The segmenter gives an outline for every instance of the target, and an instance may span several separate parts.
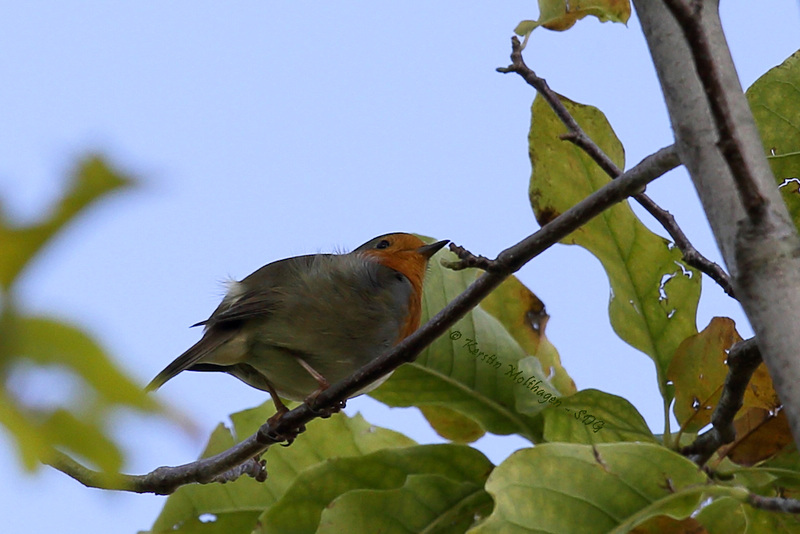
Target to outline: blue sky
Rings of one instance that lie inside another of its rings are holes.
[[[198,338],[187,326],[207,317],[221,297],[223,279],[243,277],[262,265],[287,256],[354,247],[379,234],[404,230],[452,240],[489,257],[537,229],[528,201],[527,129],[533,91],[517,77],[493,71],[508,64],[510,32],[520,20],[537,17],[534,2],[409,4],[270,2],[213,3],[209,2],[119,3],[89,1],[42,4],[4,2],[0,25],[0,199],[19,220],[30,220],[57,197],[74,159],[92,149],[142,180],[138,189],[109,198],[64,232],[29,270],[20,288],[20,300],[30,311],[68,318],[94,333],[126,370],[143,384]],[[535,32],[525,52],[526,61],[559,93],[603,109],[625,146],[628,166],[673,140],[649,55],[635,17],[626,26],[585,20],[566,33]],[[518,276],[544,301],[551,316],[547,331],[579,388],[597,388],[629,398],[657,433],[664,424],[652,361],[615,337],[607,319],[608,283],[598,261],[578,247],[557,246],[527,265]],[[46,468],[31,477],[20,470],[7,437],[0,432],[0,483],[6,532],[131,532],[151,526],[164,498],[91,491]],[[116,433],[130,454],[129,473],[194,460],[210,430],[228,414],[263,402],[264,395],[224,376],[191,374],[173,381],[158,394],[201,428],[194,438],[167,422],[145,422],[132,415],[119,418]],[[723,2],[723,22],[744,87],[800,47],[797,1],[771,0],[754,11],[751,3]],[[688,177],[675,171],[647,189],[650,195],[674,214],[698,249],[715,259],[719,257]],[[437,440],[414,410],[389,410],[366,398],[350,401],[348,412],[362,411],[370,422],[402,431],[421,441]],[[715,314],[734,317],[743,336],[751,332],[738,306],[706,279],[697,325],[702,329]],[[48,374],[21,388],[54,403],[71,387]],[[495,463],[526,442],[512,438],[490,437],[477,444]],[[641,218],[663,235],[646,215]]]

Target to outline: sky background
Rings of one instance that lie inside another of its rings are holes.
[[[226,277],[242,278],[265,263],[290,256],[352,248],[377,235],[404,230],[453,241],[489,258],[537,229],[526,195],[530,173],[526,139],[533,91],[518,76],[497,74],[494,68],[508,65],[512,30],[520,20],[537,17],[535,2],[465,4],[456,2],[382,3],[235,2],[82,2],[0,2],[0,196],[5,208],[20,222],[33,220],[59,195],[77,158],[92,150],[106,155],[115,166],[140,178],[140,186],[97,204],[50,245],[20,282],[18,300],[28,311],[67,319],[90,331],[142,386],[200,335],[188,326],[207,317],[221,298]],[[525,52],[526,62],[558,92],[604,111],[625,147],[628,168],[673,139],[651,60],[634,14],[627,26],[586,19],[565,34],[536,30]],[[551,316],[547,332],[579,389],[596,388],[630,399],[657,434],[664,429],[653,361],[616,338],[607,319],[608,283],[598,261],[581,248],[556,245],[517,274],[544,301]],[[64,475],[44,467],[32,476],[22,471],[7,435],[0,430],[0,499],[4,532],[133,532],[150,527],[165,498],[85,489]],[[263,402],[266,396],[225,375],[190,373],[171,382],[157,395],[196,423],[200,433],[190,436],[169,421],[120,416],[115,431],[129,455],[126,472],[139,473],[196,459],[211,429],[230,414]],[[723,3],[723,24],[744,87],[800,48],[798,4],[792,0]],[[649,186],[648,194],[673,213],[696,247],[717,262],[720,258],[690,181],[680,169]],[[371,423],[399,430],[422,442],[440,441],[415,409],[392,410],[364,397],[348,402],[348,413],[362,412]],[[705,277],[697,328],[718,314],[734,318],[743,337],[752,333],[738,305]],[[40,401],[55,403],[73,387],[56,374],[45,373],[15,387]],[[489,436],[476,444],[495,464],[527,442],[517,438]],[[641,209],[634,208],[648,226],[665,235]]]

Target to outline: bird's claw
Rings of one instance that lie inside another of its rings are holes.
[[[266,434],[267,438],[276,443],[279,443],[283,446],[290,446],[298,435],[306,430],[305,425],[300,425],[298,428],[280,433],[278,433],[272,430]],[[268,419],[267,423],[271,429],[277,426],[288,411],[289,410],[283,411],[280,410]]]

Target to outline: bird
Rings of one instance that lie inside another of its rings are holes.
[[[422,304],[422,288],[429,259],[450,241],[446,240],[428,244],[410,233],[390,233],[373,238],[349,253],[304,255],[276,261],[262,267],[240,281],[230,282],[225,296],[209,318],[194,325],[204,327],[202,338],[161,371],[146,387],[146,391],[154,391],[184,370],[225,372],[255,388],[269,393],[277,411],[269,422],[278,421],[288,410],[281,398],[309,403],[331,384],[343,379],[411,334],[419,327]],[[358,395],[374,389],[389,377],[390,373],[352,395]]]

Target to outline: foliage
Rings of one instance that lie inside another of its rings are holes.
[[[26,226],[17,226],[7,219],[0,208],[0,323],[0,421],[11,434],[24,465],[30,470],[51,458],[53,448],[62,449],[85,459],[109,474],[118,472],[124,460],[119,447],[109,435],[111,418],[114,410],[125,408],[155,412],[158,408],[156,402],[144,396],[139,387],[120,370],[101,346],[79,327],[54,318],[28,315],[16,304],[15,285],[44,247],[66,226],[95,202],[111,193],[132,186],[134,181],[112,168],[100,157],[92,156],[81,161],[72,176],[67,189],[48,215],[39,222]],[[45,369],[58,370],[79,382],[84,393],[65,406],[55,407],[32,406],[26,403],[24,392],[13,387],[12,378],[24,373],[36,373]]]
[[[435,430],[451,443],[420,446],[403,435],[342,414],[314,420],[291,447],[272,447],[267,454],[269,478],[265,484],[244,477],[226,484],[184,486],[170,496],[150,532],[198,533],[381,532],[587,532],[800,532],[797,517],[759,510],[747,504],[749,495],[800,497],[800,460],[773,384],[763,365],[756,370],[734,421],[738,439],[718,450],[703,471],[676,450],[707,428],[726,379],[728,350],[741,339],[731,318],[716,317],[698,332],[696,314],[701,292],[701,274],[684,263],[681,252],[671,242],[648,229],[625,202],[609,209],[561,241],[585,248],[600,261],[609,279],[609,320],[619,337],[653,360],[666,414],[671,406],[680,429],[655,435],[630,401],[598,390],[577,390],[546,334],[548,315],[537,296],[512,276],[412,362],[401,367],[371,396],[391,406],[417,406]],[[14,304],[14,284],[36,253],[71,219],[99,197],[131,183],[96,157],[82,162],[69,189],[48,220],[22,229],[0,220],[0,283],[3,307],[0,319],[0,367],[5,381],[20,365],[62,366],[84,382],[92,393],[68,409],[35,410],[21,402],[7,386],[0,390],[0,421],[11,431],[26,465],[33,467],[59,446],[111,473],[119,469],[123,457],[108,436],[108,413],[113,406],[157,410],[117,368],[90,337],[75,327],[50,318],[25,316]],[[565,128],[543,98],[535,97],[528,140],[532,168],[528,196],[537,221],[543,226],[611,180],[582,150],[562,138]],[[756,81],[747,94],[778,184],[795,222],[800,229],[800,51]],[[540,0],[540,20],[522,22],[515,31],[525,37],[538,27],[564,31],[589,14],[603,21],[626,22],[631,6],[626,0],[564,1]],[[423,320],[433,316],[481,275],[475,270],[454,271],[432,263],[423,299]],[[594,107],[558,97],[583,130],[621,169],[625,151],[604,114]],[[252,434],[273,412],[268,405],[231,415],[232,427],[217,426],[202,456],[214,455]],[[531,443],[496,466],[469,444],[487,433],[522,436]]]
[[[727,374],[726,353],[740,338],[731,319],[718,317],[698,333],[695,317],[701,291],[701,274],[683,262],[681,252],[669,241],[651,232],[624,203],[609,209],[562,241],[584,247],[599,259],[608,276],[610,288],[609,317],[617,335],[653,360],[666,411],[671,405],[680,427],[677,434],[654,435],[634,406],[624,399],[596,390],[577,391],[546,334],[547,315],[543,303],[513,276],[425,351],[414,363],[404,365],[371,396],[391,406],[418,406],[435,430],[454,444],[426,447],[385,441],[375,449],[330,453],[325,444],[356,439],[350,426],[364,423],[338,416],[329,422],[314,421],[307,434],[286,450],[269,450],[271,480],[261,487],[246,479],[226,486],[223,500],[220,486],[185,488],[170,498],[152,532],[567,532],[800,532],[796,518],[754,509],[746,504],[748,493],[795,495],[800,487],[800,463],[778,399],[763,364],[754,374],[736,419],[737,441],[717,451],[706,474],[672,448],[673,443],[688,443],[709,423]],[[529,144],[531,162],[530,203],[541,226],[607,183],[610,178],[580,149],[560,138],[566,129],[539,96],[533,102]],[[800,148],[797,91],[800,81],[797,54],[759,79],[748,93],[780,185],[796,219]],[[425,317],[431,317],[472,282],[476,274],[432,265],[424,295]],[[585,132],[622,168],[625,153],[610,124],[598,109],[560,98]],[[522,435],[537,446],[521,450],[494,467],[467,445],[486,433]],[[522,23],[516,32],[524,35],[539,25],[563,30],[588,13],[605,20],[624,20],[612,7],[598,15],[582,4],[560,19],[542,7],[542,22]],[[293,472],[284,469],[284,457],[294,451],[301,457],[292,462]],[[315,458],[303,457],[309,444],[322,447]]]

